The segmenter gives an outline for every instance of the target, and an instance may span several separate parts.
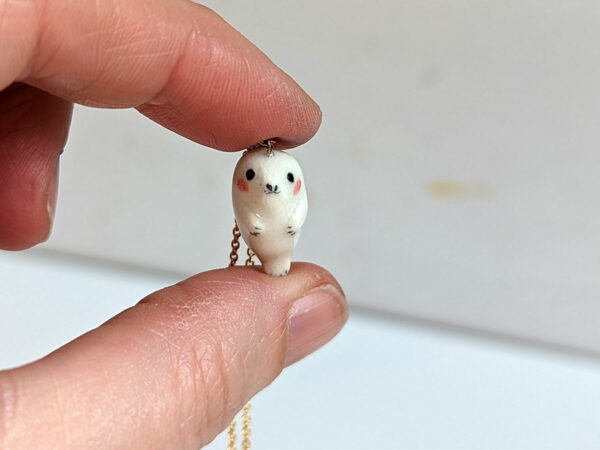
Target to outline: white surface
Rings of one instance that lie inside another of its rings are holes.
[[[255,0],[248,2],[207,2],[294,76],[322,105],[325,123],[314,141],[295,152],[306,174],[311,210],[295,257],[315,261],[331,269],[340,279],[353,303],[375,308],[600,351],[600,302],[599,176],[600,48],[600,2],[511,0],[499,2],[422,0],[365,2],[356,0],[318,2]],[[71,138],[62,160],[62,178],[55,232],[47,247],[173,270],[187,274],[225,264],[223,256],[233,222],[228,185],[237,156],[205,150],[156,126],[133,111],[104,111],[76,108]]]
[[[572,355],[403,322],[384,321],[354,313],[342,333],[330,344],[316,354],[285,370],[281,377],[253,400],[253,442],[256,449],[370,449],[452,450],[481,449],[532,450],[597,449],[600,441],[600,363],[598,359]],[[13,366],[39,357],[61,344],[103,321],[151,291],[173,281],[171,277],[35,253],[25,254],[0,253],[0,367]],[[218,450],[227,448],[222,436],[207,448]]]

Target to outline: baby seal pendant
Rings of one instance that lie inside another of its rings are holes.
[[[262,263],[265,273],[276,276],[284,276],[289,272],[292,252],[299,238],[301,228],[306,218],[308,205],[304,179],[301,169],[295,158],[285,152],[271,149],[272,142],[268,142],[267,148],[261,146],[247,150],[240,159],[235,167],[232,185],[232,196],[234,213],[238,227],[245,242]]]

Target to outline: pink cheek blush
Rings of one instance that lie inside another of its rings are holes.
[[[293,192],[294,195],[297,195],[299,193],[302,184],[300,179],[298,179],[295,184]]]
[[[237,180],[237,186],[240,191],[244,192],[248,192],[249,188],[248,184],[245,180],[240,178],[240,179]]]

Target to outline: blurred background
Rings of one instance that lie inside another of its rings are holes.
[[[349,325],[328,347],[289,369],[255,400],[255,448],[446,449],[591,449],[600,447],[600,218],[599,207],[600,126],[600,3],[589,1],[339,1],[213,0],[206,2],[298,81],[323,108],[323,127],[312,141],[291,153],[303,164],[311,209],[294,259],[312,261],[329,268],[345,287],[352,309]],[[197,272],[227,265],[233,216],[230,198],[230,175],[239,155],[207,150],[157,126],[134,111],[110,111],[76,107],[68,146],[62,157],[58,209],[52,239],[38,249],[18,254],[1,253],[0,368],[28,362],[96,325],[153,290]],[[222,436],[209,448],[226,448]]]

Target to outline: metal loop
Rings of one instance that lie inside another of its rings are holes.
[[[271,157],[272,155],[273,157],[273,152],[275,144],[275,139],[268,139],[251,146],[246,150],[252,150],[258,148],[266,148],[267,150],[267,156]]]

